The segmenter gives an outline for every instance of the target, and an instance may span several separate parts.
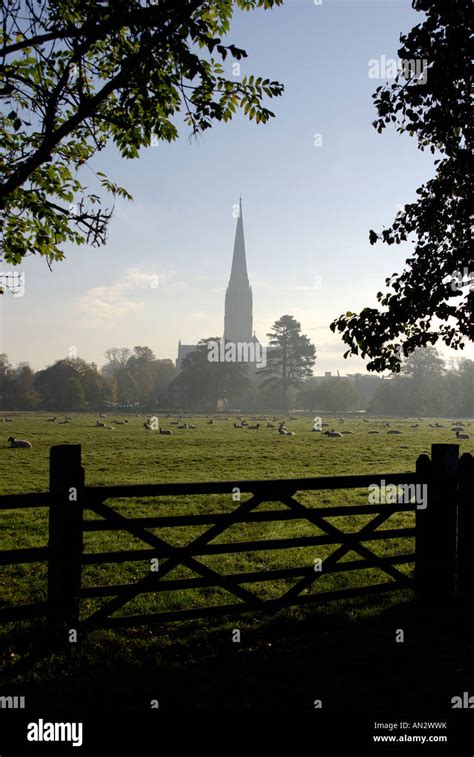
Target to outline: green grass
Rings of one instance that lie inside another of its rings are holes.
[[[48,414],[11,414],[15,422],[0,424],[5,443],[0,448],[0,494],[48,490],[49,447],[59,444],[81,444],[87,485],[199,481],[294,478],[369,473],[380,474],[413,471],[418,454],[430,452],[431,443],[453,443],[452,423],[444,420],[445,429],[429,429],[429,421],[386,419],[346,419],[343,425],[335,418],[324,418],[329,426],[354,432],[339,440],[311,432],[313,417],[307,416],[286,423],[296,436],[283,437],[263,423],[259,432],[233,428],[234,417],[209,425],[207,417],[193,417],[194,430],[178,430],[171,423],[175,418],[160,418],[163,427],[173,428],[173,436],[163,436],[143,429],[144,416],[108,416],[107,425],[113,417],[128,417],[128,424],[111,430],[94,427],[96,415],[74,414],[72,424],[62,425],[47,422]],[[124,655],[143,661],[151,654],[167,660],[199,657],[195,647],[204,649],[206,660],[220,645],[215,641],[236,625],[234,619],[205,619],[164,625],[156,638],[156,629],[142,627],[89,634],[69,671],[83,681],[95,670],[109,665],[101,658],[106,647],[108,660],[122,660]],[[26,683],[54,679],[56,667],[66,665],[63,653],[48,651],[41,624],[17,624],[3,628],[7,651],[7,680]],[[258,636],[275,623],[311,623],[313,618],[336,617],[349,624],[388,611],[394,604],[409,601],[410,592],[396,592],[378,598],[285,610],[274,619],[250,614],[239,617],[238,626]],[[315,557],[325,558],[335,549],[334,545],[198,557],[199,561],[223,573],[258,571],[312,564]],[[237,506],[230,494],[107,501],[122,514],[136,517],[153,515],[228,512]],[[140,595],[118,613],[146,613],[189,607],[201,607],[238,601],[223,589],[208,588]],[[4,568],[1,581],[1,606],[46,600],[46,564],[26,564]],[[47,544],[47,509],[2,511],[2,550]],[[313,535],[324,533],[306,520],[235,525],[214,541],[221,542]],[[83,568],[83,586],[134,582],[149,571],[149,563],[143,561]],[[329,574],[318,579],[319,591],[391,581],[387,575],[373,567],[363,571]],[[148,548],[128,532],[85,533],[85,552]],[[367,490],[325,491],[297,493],[296,499],[308,506],[367,503]],[[413,552],[413,539],[402,538],[365,544],[379,556]],[[173,545],[185,544],[209,526],[151,530]],[[295,580],[248,584],[246,588],[267,599],[281,596]],[[330,519],[333,524],[345,531],[359,530],[371,516],[349,516]],[[394,514],[381,528],[412,527],[413,513]],[[5,442],[9,435],[30,440],[33,449],[8,449]],[[40,659],[30,659],[32,628],[46,650]],[[82,617],[90,615],[105,600],[83,600],[81,607]],[[167,579],[192,576],[191,570],[181,567],[168,574]],[[472,440],[460,442],[461,452],[472,450]],[[403,434],[388,435],[386,422]],[[414,566],[402,565],[399,570],[410,575]],[[359,559],[359,555],[349,552],[343,560]],[[282,504],[272,503],[259,506],[277,508]],[[369,435],[368,430],[379,430],[379,435]],[[465,428],[474,432],[472,421]]]

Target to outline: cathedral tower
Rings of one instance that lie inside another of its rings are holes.
[[[253,322],[252,307],[252,292],[249,282],[247,271],[241,199],[239,205],[239,215],[236,230],[230,279],[226,292],[225,301],[224,336],[225,341],[249,343],[252,339],[252,326]]]

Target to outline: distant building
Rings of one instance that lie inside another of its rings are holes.
[[[230,278],[225,297],[224,330],[224,340],[236,343],[259,343],[253,330],[253,299],[252,290],[249,282],[247,269],[242,210],[242,204],[240,199],[234,246]],[[179,340],[178,347],[178,355],[176,361],[176,367],[181,370],[182,362],[187,355],[199,347],[195,344],[183,344]]]

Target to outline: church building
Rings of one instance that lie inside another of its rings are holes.
[[[224,315],[224,331],[220,346],[224,351],[224,346],[232,343],[235,347],[239,362],[246,362],[249,366],[249,376],[253,383],[259,363],[262,348],[253,330],[253,302],[252,291],[249,281],[247,268],[242,209],[242,204],[240,199],[239,204],[239,213],[237,221],[230,277],[225,296]],[[179,374],[170,385],[170,401],[173,406],[183,408],[189,405],[186,383],[182,379],[184,374]],[[180,369],[183,361],[188,354],[198,349],[198,345],[192,344],[184,344],[180,341],[178,345],[178,354],[175,366]],[[242,397],[244,403],[248,401],[248,397]]]
[[[225,341],[237,344],[252,344],[257,345],[258,341],[253,330],[253,302],[252,291],[249,281],[247,268],[242,209],[242,203],[240,198],[239,207],[239,215],[237,221],[230,278],[225,297],[224,330],[223,336]],[[180,370],[182,362],[187,355],[197,349],[197,345],[191,344],[184,344],[180,341],[178,345],[178,355],[175,366]]]

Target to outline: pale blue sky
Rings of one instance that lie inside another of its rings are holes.
[[[122,161],[114,149],[107,149],[94,164],[134,194],[134,204],[119,202],[110,228],[108,245],[102,249],[67,248],[67,260],[54,266],[51,273],[43,260],[31,258],[25,262],[26,290],[23,298],[1,298],[0,352],[7,352],[13,363],[28,359],[36,370],[66,355],[73,345],[81,358],[101,364],[106,347],[146,344],[160,357],[176,358],[178,339],[186,343],[222,334],[225,290],[230,270],[235,224],[233,208],[242,193],[248,268],[254,297],[254,328],[262,342],[273,321],[285,313],[294,315],[317,347],[316,373],[338,369],[343,373],[364,369],[360,359],[343,360],[344,345],[329,330],[329,322],[340,313],[375,304],[375,293],[383,287],[384,278],[400,268],[409,250],[368,244],[368,231],[390,224],[398,204],[413,200],[416,188],[433,174],[432,157],[418,151],[414,140],[390,130],[379,136],[370,124],[376,116],[371,95],[380,82],[368,77],[368,60],[384,55],[395,58],[400,34],[421,20],[407,0],[323,0],[319,7],[311,0],[288,0],[282,8],[235,16],[229,40],[246,49],[250,56],[241,63],[241,75],[253,73],[285,83],[285,95],[268,103],[277,117],[263,127],[238,115],[231,123],[216,126],[192,142],[185,126],[178,141],[143,150],[138,161]],[[150,288],[150,276],[159,276],[159,288]],[[314,146],[314,134],[322,134],[322,147]]]

